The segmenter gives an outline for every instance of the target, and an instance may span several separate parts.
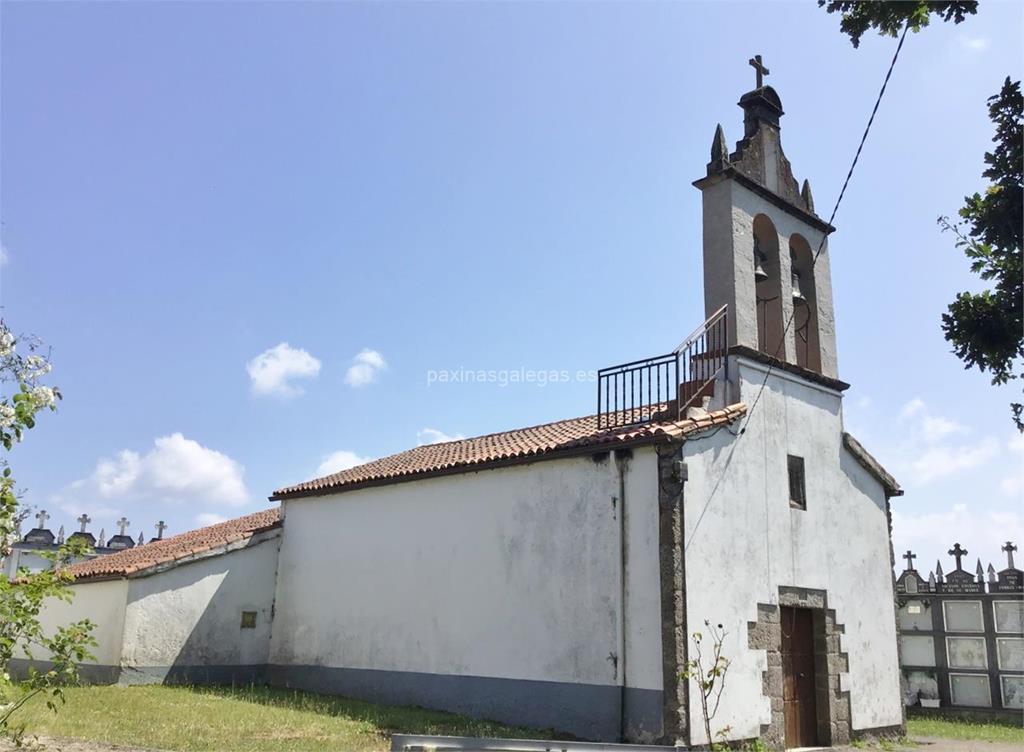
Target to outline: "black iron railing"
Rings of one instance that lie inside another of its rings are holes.
[[[598,373],[598,428],[603,429],[644,423],[658,418],[677,419],[702,396],[713,396],[714,381],[727,365],[727,307],[723,306],[671,353],[602,369]]]
[[[675,400],[679,381],[679,357],[675,352],[599,370],[598,375],[598,428],[602,429],[648,422],[659,409],[664,410],[667,403]]]

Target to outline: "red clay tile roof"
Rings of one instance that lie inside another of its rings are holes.
[[[224,545],[247,538],[256,533],[280,526],[281,522],[279,506],[263,511],[188,532],[109,555],[101,556],[71,565],[67,571],[77,580],[96,578],[121,577],[217,548]]]
[[[422,446],[316,479],[279,489],[270,498],[274,500],[331,493],[371,484],[377,484],[448,472],[465,472],[500,463],[505,464],[606,445],[610,448],[620,445],[679,438],[715,426],[731,422],[746,412],[746,405],[740,403],[709,413],[706,417],[695,420],[657,421],[644,424],[603,430],[597,429],[597,416],[589,416],[472,438]]]

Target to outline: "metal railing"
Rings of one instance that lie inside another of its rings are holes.
[[[728,365],[728,307],[724,304],[676,348],[675,352],[679,356],[681,372],[687,378],[679,386],[679,415],[685,414],[685,410],[703,396],[713,396],[713,382]]]
[[[701,397],[713,395],[713,383],[720,372],[727,368],[727,306],[722,306],[671,353],[598,370],[598,428],[603,429],[640,424],[659,418],[678,419],[691,404]]]

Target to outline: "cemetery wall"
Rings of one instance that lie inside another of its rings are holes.
[[[771,687],[762,685],[761,677],[768,668],[766,651],[748,649],[748,622],[759,621],[758,604],[780,605],[780,587],[822,590],[841,630],[839,650],[847,656],[848,668],[839,655],[829,659],[830,676],[837,675],[838,691],[849,691],[849,725],[853,731],[900,726],[902,717],[889,537],[884,487],[843,448],[840,394],[777,370],[772,373],[743,439],[736,441],[725,431],[683,445],[689,476],[684,492],[684,522],[686,533],[685,580],[689,633],[702,628],[703,619],[722,624],[729,634],[724,652],[733,662],[715,726],[732,726],[731,738],[756,738],[772,721]],[[751,405],[763,380],[765,366],[745,358],[733,358],[733,378],[738,370],[740,399]],[[792,509],[789,500],[787,453],[805,458],[806,510]],[[690,702],[691,744],[705,743],[699,702]],[[711,490],[722,479],[709,505]]]
[[[248,547],[178,565],[152,575],[129,580],[125,613],[121,683],[195,682],[199,683],[244,682],[260,678],[268,658],[280,529],[254,536]],[[256,615],[246,617],[243,627],[243,612]]]
[[[49,598],[40,615],[40,621],[45,633],[51,635],[61,626],[84,619],[90,619],[96,626],[93,633],[98,645],[90,650],[96,658],[80,667],[84,679],[99,683],[116,682],[122,651],[125,601],[129,585],[124,579],[75,584],[70,587],[73,597],[71,603]],[[22,676],[29,665],[22,652],[22,658],[14,661],[11,666],[15,675]]]
[[[656,454],[651,446],[636,449],[625,473],[625,554],[619,551],[619,477],[617,459],[605,453],[599,462],[589,455],[360,489],[337,495],[285,501],[286,534],[281,550],[269,674],[273,683],[396,703],[417,704],[541,727],[554,727],[587,738],[614,740],[620,735],[619,711],[624,694],[628,728],[633,739],[657,735],[661,721],[661,657]],[[620,559],[627,560],[625,650],[622,644]],[[621,691],[623,662],[629,689]]]

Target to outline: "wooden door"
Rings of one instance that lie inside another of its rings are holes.
[[[785,744],[786,748],[818,746],[815,682],[815,667],[813,613],[807,609],[782,607],[781,612],[784,715],[785,719]]]

